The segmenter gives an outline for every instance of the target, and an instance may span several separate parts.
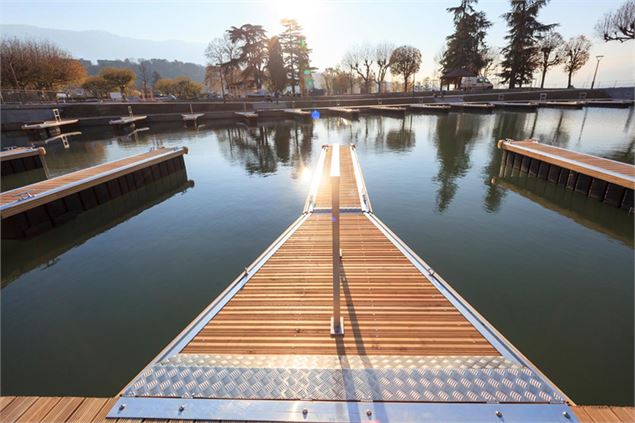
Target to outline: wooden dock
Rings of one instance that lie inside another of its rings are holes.
[[[106,416],[117,400],[113,398],[67,397],[20,397],[6,396],[0,398],[0,422],[35,423],[172,423],[209,422],[214,420],[207,419],[182,420],[178,419],[107,419]],[[581,423],[633,423],[635,419],[635,411],[634,407],[608,406],[572,406],[573,416]],[[562,418],[562,422],[575,422],[575,420]],[[545,422],[536,420],[535,423]],[[495,422],[492,418],[490,421]]]
[[[293,117],[294,119],[298,119],[308,121],[312,121],[312,116],[311,112],[307,111],[298,108],[294,108],[292,109],[283,109],[283,112],[285,115]]]
[[[450,106],[445,104],[425,103],[416,103],[414,104],[408,104],[407,106],[409,111],[413,112],[430,113],[447,113],[451,110]]]
[[[501,172],[510,167],[524,173],[547,180],[611,205],[625,209],[630,211],[633,207],[633,191],[635,187],[635,166],[628,164],[543,144],[533,140],[516,141],[510,140],[500,140],[497,147],[504,150],[501,167]]]
[[[70,125],[78,122],[78,119],[61,119],[61,117],[58,109],[52,109],[54,120],[45,121],[40,123],[26,124],[22,125],[21,129],[27,132],[31,141],[44,141],[61,135],[61,126]]]
[[[580,109],[584,107],[586,103],[585,101],[539,101],[538,103],[540,107],[557,108],[561,108]]]
[[[452,111],[470,112],[489,113],[493,111],[495,106],[490,103],[479,103],[459,102],[454,103],[447,103],[451,108]]]
[[[266,421],[372,421],[427,422],[472,420],[479,421],[548,421],[577,421],[570,407],[571,401],[416,254],[373,214],[355,147],[334,145],[323,147],[303,213],[124,389],[108,414],[113,419],[160,419]],[[336,309],[341,312],[343,334],[330,327]]]
[[[391,116],[401,117],[405,116],[407,111],[407,107],[397,106],[391,106],[377,105],[375,106],[365,106],[361,109],[372,113]]]
[[[187,153],[187,148],[159,148],[148,152],[81,170],[9,191],[0,194],[0,217],[2,221],[2,237],[11,239],[26,237],[40,233],[53,226],[63,223],[81,212],[92,208],[162,177],[184,168],[183,155]]]
[[[609,99],[607,100],[586,100],[585,105],[587,107],[592,107],[613,108],[626,108],[631,107],[635,104],[633,100],[615,100]]]
[[[327,107],[329,108],[319,109],[324,112],[330,115],[334,115],[342,117],[353,120],[359,119],[360,110],[357,108],[335,107]]]
[[[492,103],[496,109],[510,110],[529,111],[535,111],[539,108],[539,103],[535,102],[495,102],[497,103]]]
[[[248,125],[254,125],[254,126],[258,124],[259,115],[255,112],[234,112],[235,115],[239,117],[242,121]]]
[[[30,147],[19,147],[3,150],[0,153],[0,160],[1,176],[6,176],[23,172],[35,169],[44,168],[44,162],[43,162],[46,152],[45,148],[41,147],[36,148]]]

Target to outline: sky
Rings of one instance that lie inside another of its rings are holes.
[[[398,0],[394,1],[350,0],[240,0],[236,1],[94,0],[75,1],[37,0],[2,0],[0,8],[0,21],[5,24],[25,24],[49,28],[73,30],[104,30],[118,35],[147,40],[178,40],[207,43],[230,27],[249,23],[263,25],[271,36],[281,32],[280,19],[295,17],[304,28],[308,44],[312,51],[312,64],[320,69],[337,65],[346,51],[354,45],[366,43],[391,42],[397,45],[411,44],[421,50],[423,57],[422,67],[416,78],[432,77],[437,67],[434,60],[443,47],[445,38],[453,29],[451,18],[445,9],[458,3],[458,0]],[[601,85],[632,85],[635,78],[635,41],[606,43],[594,34],[594,27],[598,19],[608,12],[617,9],[625,0],[552,0],[541,12],[539,18],[544,23],[559,23],[558,31],[566,38],[583,34],[593,41],[592,58],[574,77],[574,85],[579,86],[590,83],[596,64],[595,55],[603,55],[597,78]],[[505,44],[506,23],[500,16],[509,9],[509,0],[479,0],[477,8],[484,11],[493,24],[488,33],[487,41],[490,46],[501,47]],[[567,80],[561,69],[556,69],[547,76],[546,86],[562,86]],[[202,51],[200,63],[206,63]]]

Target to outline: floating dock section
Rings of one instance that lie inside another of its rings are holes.
[[[455,103],[448,103],[452,111],[468,112],[472,112],[489,113],[493,111],[495,106],[489,103],[474,103],[459,102]]]
[[[388,106],[379,105],[375,106],[366,106],[361,109],[373,113],[383,115],[393,116],[400,117],[404,117],[407,111],[407,107],[397,106]]]
[[[316,109],[322,113],[330,115],[343,117],[348,119],[355,120],[359,118],[360,111],[356,108],[336,107],[330,107],[322,109]]]
[[[251,126],[257,126],[259,117],[258,113],[254,112],[235,112],[235,115],[239,117],[243,122],[244,123]]]
[[[53,109],[54,120],[41,122],[41,123],[28,124],[22,125],[21,129],[27,132],[31,141],[45,141],[62,136],[61,128],[62,126],[77,123],[79,119],[61,119],[61,117],[58,109]]]
[[[540,101],[539,104],[540,107],[561,108],[581,109],[586,105],[586,101]]]
[[[307,121],[312,121],[312,116],[311,112],[296,108],[294,109],[284,109],[283,112],[285,115],[290,116],[296,119]]]
[[[35,148],[31,147],[19,147],[0,151],[0,161],[1,175],[3,177],[36,169],[45,168],[44,163],[44,157],[47,151],[42,147]]]
[[[142,115],[134,116],[132,111],[132,107],[130,105],[128,108],[129,114],[128,116],[124,116],[114,120],[110,120],[109,123],[112,126],[116,133],[120,134],[132,131],[136,129],[136,122],[143,121],[148,117],[146,115]]]
[[[408,104],[407,107],[410,112],[431,113],[448,113],[451,109],[450,105],[440,104],[433,104],[418,103],[414,104]]]
[[[303,213],[124,389],[107,416],[119,419],[162,419],[253,421],[347,422],[351,421],[436,422],[446,421],[575,422],[576,418],[568,404],[569,399],[462,298],[454,289],[374,215],[356,153],[353,146],[324,145]]]
[[[0,194],[0,215],[2,222],[2,238],[13,239],[25,238],[42,232],[56,225],[64,223],[79,213],[90,209],[154,181],[184,168],[183,155],[187,153],[187,148],[161,148],[123,159],[103,164],[5,192]]]
[[[496,109],[510,110],[529,111],[536,111],[539,106],[538,102],[495,102],[497,103],[492,103]]]
[[[611,205],[631,211],[633,207],[633,191],[635,187],[635,166],[628,164],[594,156],[540,143],[534,140],[515,141],[511,140],[500,140],[497,147],[504,151],[501,166],[501,174],[505,173],[506,169],[513,169],[560,185]]]

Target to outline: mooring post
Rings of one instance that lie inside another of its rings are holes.
[[[333,144],[332,147],[330,177],[331,188],[332,232],[332,259],[333,291],[333,313],[331,319],[331,335],[344,335],[343,319],[340,314],[340,268],[341,264],[340,243],[340,203],[339,199],[340,183],[340,148],[339,144]]]

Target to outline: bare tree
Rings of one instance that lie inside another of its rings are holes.
[[[583,35],[570,38],[562,47],[563,65],[565,70],[568,74],[568,88],[572,88],[571,80],[574,73],[587,63],[590,56],[591,43],[590,40]]]
[[[596,25],[595,29],[598,35],[606,41],[618,41],[622,42],[635,39],[635,0],[627,0],[619,9],[612,13],[607,13]]]
[[[544,88],[544,84],[547,71],[550,67],[558,65],[562,63],[564,59],[563,55],[564,51],[562,47],[564,43],[563,37],[557,32],[553,30],[550,30],[538,41],[538,57],[539,65],[542,74],[540,88]]]
[[[355,82],[354,71],[355,63],[357,63],[356,57],[353,55],[352,51],[349,50],[344,56],[342,60],[342,66],[347,69],[349,74],[350,94],[353,94],[353,87]]]
[[[144,99],[148,97],[148,91],[147,87],[148,85],[148,81],[150,77],[149,72],[150,74],[149,62],[143,59],[139,59],[139,65],[138,63],[139,72],[141,79],[143,91],[143,95]]]
[[[376,45],[374,49],[376,66],[377,66],[377,70],[375,80],[377,84],[377,92],[381,95],[381,88],[383,83],[392,63],[391,58],[392,58],[392,54],[395,49],[394,45],[390,43],[381,43]]]
[[[370,84],[375,78],[373,67],[374,57],[375,57],[373,49],[370,45],[365,44],[363,45],[354,47],[346,53],[344,60],[345,64],[357,73],[358,76],[362,79],[364,87],[364,91],[367,95],[370,91]]]
[[[229,34],[225,33],[223,37],[219,37],[212,40],[208,45],[205,52],[206,57],[210,60],[210,64],[216,66],[219,73],[222,97],[225,98],[225,83],[229,86],[233,84],[233,78],[235,73],[233,68],[240,55],[239,46],[232,41]]]

